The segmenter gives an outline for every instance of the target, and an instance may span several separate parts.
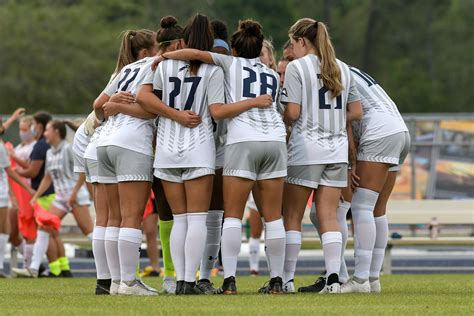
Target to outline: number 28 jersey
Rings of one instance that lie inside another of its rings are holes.
[[[187,168],[196,167],[215,168],[216,151],[213,130],[213,124],[208,105],[225,103],[224,92],[224,76],[221,68],[213,65],[205,64],[200,65],[196,74],[190,74],[190,62],[174,60],[165,60],[159,64],[152,81],[154,91],[163,102],[169,106],[181,111],[190,110],[201,116],[202,123],[194,128],[187,128],[175,121],[161,116],[158,121],[154,168]],[[150,75],[145,79],[144,84],[150,83]]]
[[[290,139],[288,145],[288,166],[319,164],[348,163],[348,144],[346,128],[346,107],[347,103],[358,101],[359,97],[348,66],[337,59],[337,63],[340,69],[343,89],[340,95],[334,98],[331,92],[322,84],[320,62],[316,55],[310,54],[302,58],[297,59],[289,63],[286,70],[284,87],[281,92],[281,102],[286,103],[295,103],[301,106],[299,118],[293,125]]]
[[[286,131],[281,116],[277,110],[276,94],[279,89],[279,77],[277,73],[261,63],[260,58],[249,59],[224,55],[215,53],[211,53],[214,63],[222,68],[224,72],[225,82],[225,94],[227,103],[234,103],[266,94],[272,95],[273,99],[273,106],[266,108],[253,108],[227,121],[227,130],[226,145],[240,142],[255,141],[271,141],[286,142]]]
[[[153,156],[154,119],[148,120],[130,116],[122,113],[119,113],[108,118],[101,131],[97,143],[97,147],[110,146],[116,146],[141,153],[149,156]],[[155,58],[147,57],[126,66],[121,71],[108,85],[103,92],[110,96],[119,91],[124,91],[129,92],[136,96],[137,91],[141,83],[148,74],[152,72],[151,65]],[[140,106],[136,103],[135,106]]]

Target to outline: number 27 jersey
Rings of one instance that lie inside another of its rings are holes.
[[[153,79],[153,89],[163,102],[169,106],[181,111],[191,110],[201,117],[202,121],[196,128],[187,128],[175,121],[161,116],[158,122],[154,168],[190,168],[194,167],[215,168],[215,159],[216,155],[212,121],[208,105],[225,103],[224,94],[223,72],[219,67],[207,64],[200,64],[196,74],[191,74],[189,62],[174,60],[165,60],[159,64]],[[149,83],[149,76],[144,83]]]

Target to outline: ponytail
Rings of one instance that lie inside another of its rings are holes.
[[[209,51],[212,49],[214,40],[209,20],[206,15],[196,14],[188,23],[185,28],[183,33],[184,41],[187,47],[197,49],[204,51]],[[190,71],[192,74],[196,74],[202,62],[200,61],[194,60],[190,62]]]
[[[143,29],[145,30],[129,30],[122,32],[122,40],[120,46],[119,54],[114,72],[114,74],[118,74],[125,66],[134,62],[138,60],[138,55],[141,49],[148,49],[152,48],[155,44],[155,38],[156,34],[152,31]]]
[[[293,38],[293,39],[304,38],[308,41],[313,44],[321,64],[321,78],[325,87],[332,92],[333,97],[337,97],[341,94],[343,89],[341,81],[341,72],[338,64],[337,64],[335,51],[332,44],[325,24],[308,18],[304,18],[297,21],[289,30],[289,36]]]

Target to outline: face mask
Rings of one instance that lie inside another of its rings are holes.
[[[36,128],[35,130],[34,126],[31,126],[30,130],[31,132],[32,137],[36,137],[37,133],[36,132]]]
[[[20,131],[19,135],[22,142],[26,142],[31,140],[35,137],[34,136],[31,130],[29,130],[24,132]]]

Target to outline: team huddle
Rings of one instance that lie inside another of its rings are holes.
[[[162,291],[179,295],[220,294],[237,294],[237,264],[242,238],[242,220],[248,196],[252,193],[265,233],[265,247],[270,279],[258,292],[268,294],[303,292],[322,293],[381,292],[379,277],[388,238],[388,226],[385,211],[400,166],[406,158],[410,144],[409,132],[395,104],[371,76],[337,59],[325,24],[309,18],[300,19],[290,27],[282,58],[277,64],[271,43],[265,39],[260,23],[250,20],[241,21],[229,41],[225,25],[197,13],[183,29],[174,17],[163,17],[159,31],[140,30],[124,32],[116,68],[107,85],[94,102],[92,112],[76,132],[72,147],[65,142],[65,124],[57,120],[45,124],[45,138],[51,146],[46,156],[47,175],[33,193],[33,202],[40,201],[52,183],[57,191],[51,213],[61,218],[69,212],[79,212],[89,199],[83,181],[91,185],[96,213],[92,236],[94,257],[97,273],[96,294],[125,295],[157,295],[158,291],[145,284],[136,274],[142,240],[142,223],[150,192],[154,195],[159,216],[165,276]],[[313,284],[297,288],[294,281],[297,261],[302,242],[301,227],[306,206],[312,195],[315,207],[309,216],[320,236],[327,272]],[[33,261],[24,269],[15,269],[18,275],[37,277],[41,259],[46,251],[43,240],[56,237],[57,232],[40,227],[33,251]],[[351,209],[355,235],[355,273],[349,277],[344,259],[348,230],[346,218]],[[223,284],[216,289],[211,282],[211,272],[220,253],[224,274]],[[83,233],[89,235],[93,229],[84,224]]]

